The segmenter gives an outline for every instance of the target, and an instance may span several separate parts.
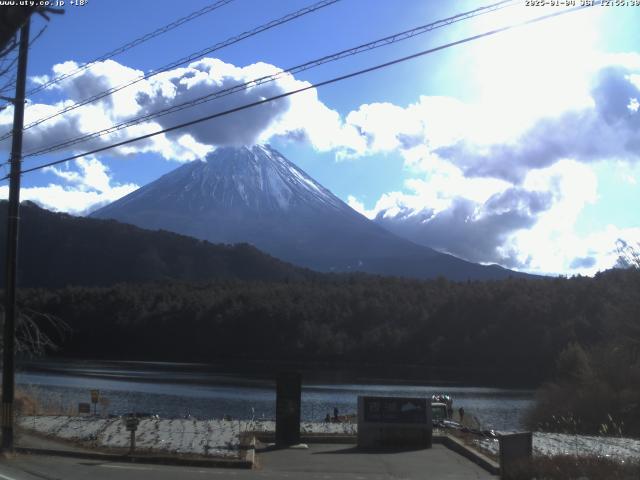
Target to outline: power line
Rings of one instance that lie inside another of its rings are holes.
[[[189,108],[274,81],[286,75],[299,73],[321,65],[408,39],[457,22],[496,11],[514,4],[516,0],[504,0],[497,3],[482,7],[434,22],[401,32],[329,55],[281,71],[271,75],[258,78],[178,104],[90,133],[76,137],[69,138],[60,143],[26,153],[23,157],[33,157],[59,150],[105,135],[163,116]]]
[[[2,66],[0,72],[0,76],[4,76],[17,67],[18,55],[16,55],[9,63],[6,67]],[[36,41],[42,36],[46,29],[47,29],[48,25],[44,25],[40,30],[29,43],[29,48],[31,48]],[[15,78],[12,81],[1,88],[0,92],[10,87],[15,85]]]
[[[84,64],[72,71],[58,76],[27,91],[27,96],[33,95],[59,82],[77,74],[89,68],[98,62],[106,60],[136,46],[171,30],[181,25],[234,1],[235,0],[219,0],[213,4],[205,7],[188,15],[144,35],[93,60]],[[43,32],[44,27],[30,44],[30,47]],[[4,88],[9,88],[16,84],[14,80],[11,84],[7,84]],[[0,109],[5,108],[11,104],[4,104]]]
[[[17,54],[10,60],[7,58],[3,57],[1,61],[1,67],[0,76],[6,76],[17,68],[18,55]],[[0,88],[0,93],[4,92],[10,89],[15,86],[16,82],[15,77],[10,77],[8,81]],[[0,111],[12,104],[7,102],[7,104],[0,106]]]
[[[16,49],[18,45],[17,40],[17,36],[14,34],[10,40],[0,49],[0,58],[5,56],[15,49]]]
[[[27,173],[39,170],[90,155],[98,153],[159,135],[241,111],[261,105],[309,90],[359,76],[410,60],[414,59],[449,48],[474,41],[516,28],[536,23],[555,17],[588,8],[588,6],[578,6],[563,10],[492,30],[456,41],[432,48],[410,55],[320,82],[254,102],[196,119],[171,127],[130,139],[119,142],[103,147],[27,169],[22,172]],[[5,176],[0,181],[9,178]]]
[[[0,77],[7,75],[17,67],[19,55],[16,55],[9,63],[9,64],[0,71]],[[9,90],[16,85],[16,78],[11,78],[5,83],[0,87],[0,95],[5,92]],[[28,48],[31,48],[35,43],[43,34],[49,25],[44,25],[36,35],[30,40]],[[4,110],[4,109],[10,105],[13,105],[13,102],[10,102],[0,106],[0,111]],[[7,97],[0,97],[5,99]]]
[[[221,49],[298,18],[300,17],[336,3],[341,0],[322,0],[319,2],[274,20],[236,36],[227,39],[212,46],[191,54],[178,60],[152,71],[129,82],[109,89],[81,101],[68,106],[48,116],[39,119],[25,126],[25,130],[33,127],[58,116],[80,107],[104,98],[139,82],[181,65],[203,57],[208,54]],[[1,141],[11,136],[11,132],[5,132],[0,138]]]
[[[7,74],[14,69],[17,63],[17,61],[18,57],[16,55],[14,58],[9,61],[7,59],[3,59],[0,64],[0,76],[3,76]],[[5,65],[8,61],[8,63],[5,67]],[[15,80],[13,83],[15,84]]]
[[[27,95],[31,96],[59,82],[77,74],[89,68],[96,63],[106,60],[113,57],[180,26],[184,24],[230,3],[235,0],[219,0],[214,3],[172,22],[127,43],[86,63],[72,71],[56,77],[28,91]]]

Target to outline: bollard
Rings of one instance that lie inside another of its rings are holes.
[[[129,453],[132,454],[134,453],[135,447],[135,443],[136,439],[135,434],[135,430],[131,430],[130,435],[130,449]]]

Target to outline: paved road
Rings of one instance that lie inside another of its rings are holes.
[[[258,456],[258,468],[254,470],[216,469],[188,467],[173,467],[156,465],[108,463],[96,461],[57,457],[19,455],[12,459],[0,460],[0,480],[77,480],[81,479],[102,480],[145,480],[149,479],[166,480],[172,479],[187,480],[221,478],[244,480],[278,479],[305,480],[363,480],[418,479],[441,480],[451,479],[462,480],[492,479],[496,478],[466,459],[440,445],[434,445],[434,449],[388,453],[362,453],[354,449],[352,445],[314,445],[308,450],[278,450],[261,452]]]

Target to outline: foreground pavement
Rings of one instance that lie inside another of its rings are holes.
[[[257,453],[257,468],[253,470],[244,470],[170,466],[108,462],[73,458],[32,455],[20,455],[0,461],[0,480],[72,480],[89,478],[93,480],[178,479],[229,478],[242,480],[247,479],[354,480],[426,479],[433,480],[459,479],[497,479],[470,461],[441,445],[434,445],[433,449],[379,453],[366,453],[356,450],[353,445],[315,444],[308,449],[262,450]]]

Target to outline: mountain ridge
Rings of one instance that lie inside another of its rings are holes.
[[[237,280],[283,281],[316,278],[317,273],[294,266],[272,257],[247,244],[227,245],[215,245],[208,242],[166,231],[152,231],[110,220],[102,220],[51,212],[31,202],[22,202],[21,210],[20,244],[18,262],[18,284],[22,287],[38,287],[57,288],[71,285],[84,286],[107,286],[123,282],[130,283],[171,280],[204,281],[226,279]],[[0,201],[0,217],[7,215],[7,201]],[[4,250],[6,243],[6,226],[0,236],[0,249]],[[4,268],[5,257],[0,256],[0,268]]]
[[[504,278],[510,276],[528,276],[496,265],[486,266],[471,263],[412,242],[397,236],[358,213],[270,146],[259,145],[250,147],[226,147],[217,149],[205,159],[183,165],[124,197],[92,213],[91,218],[108,218],[150,229],[163,229],[218,243],[246,242],[286,262],[324,272],[342,272],[361,271],[367,273],[403,276],[423,279],[444,276],[453,280]]]

